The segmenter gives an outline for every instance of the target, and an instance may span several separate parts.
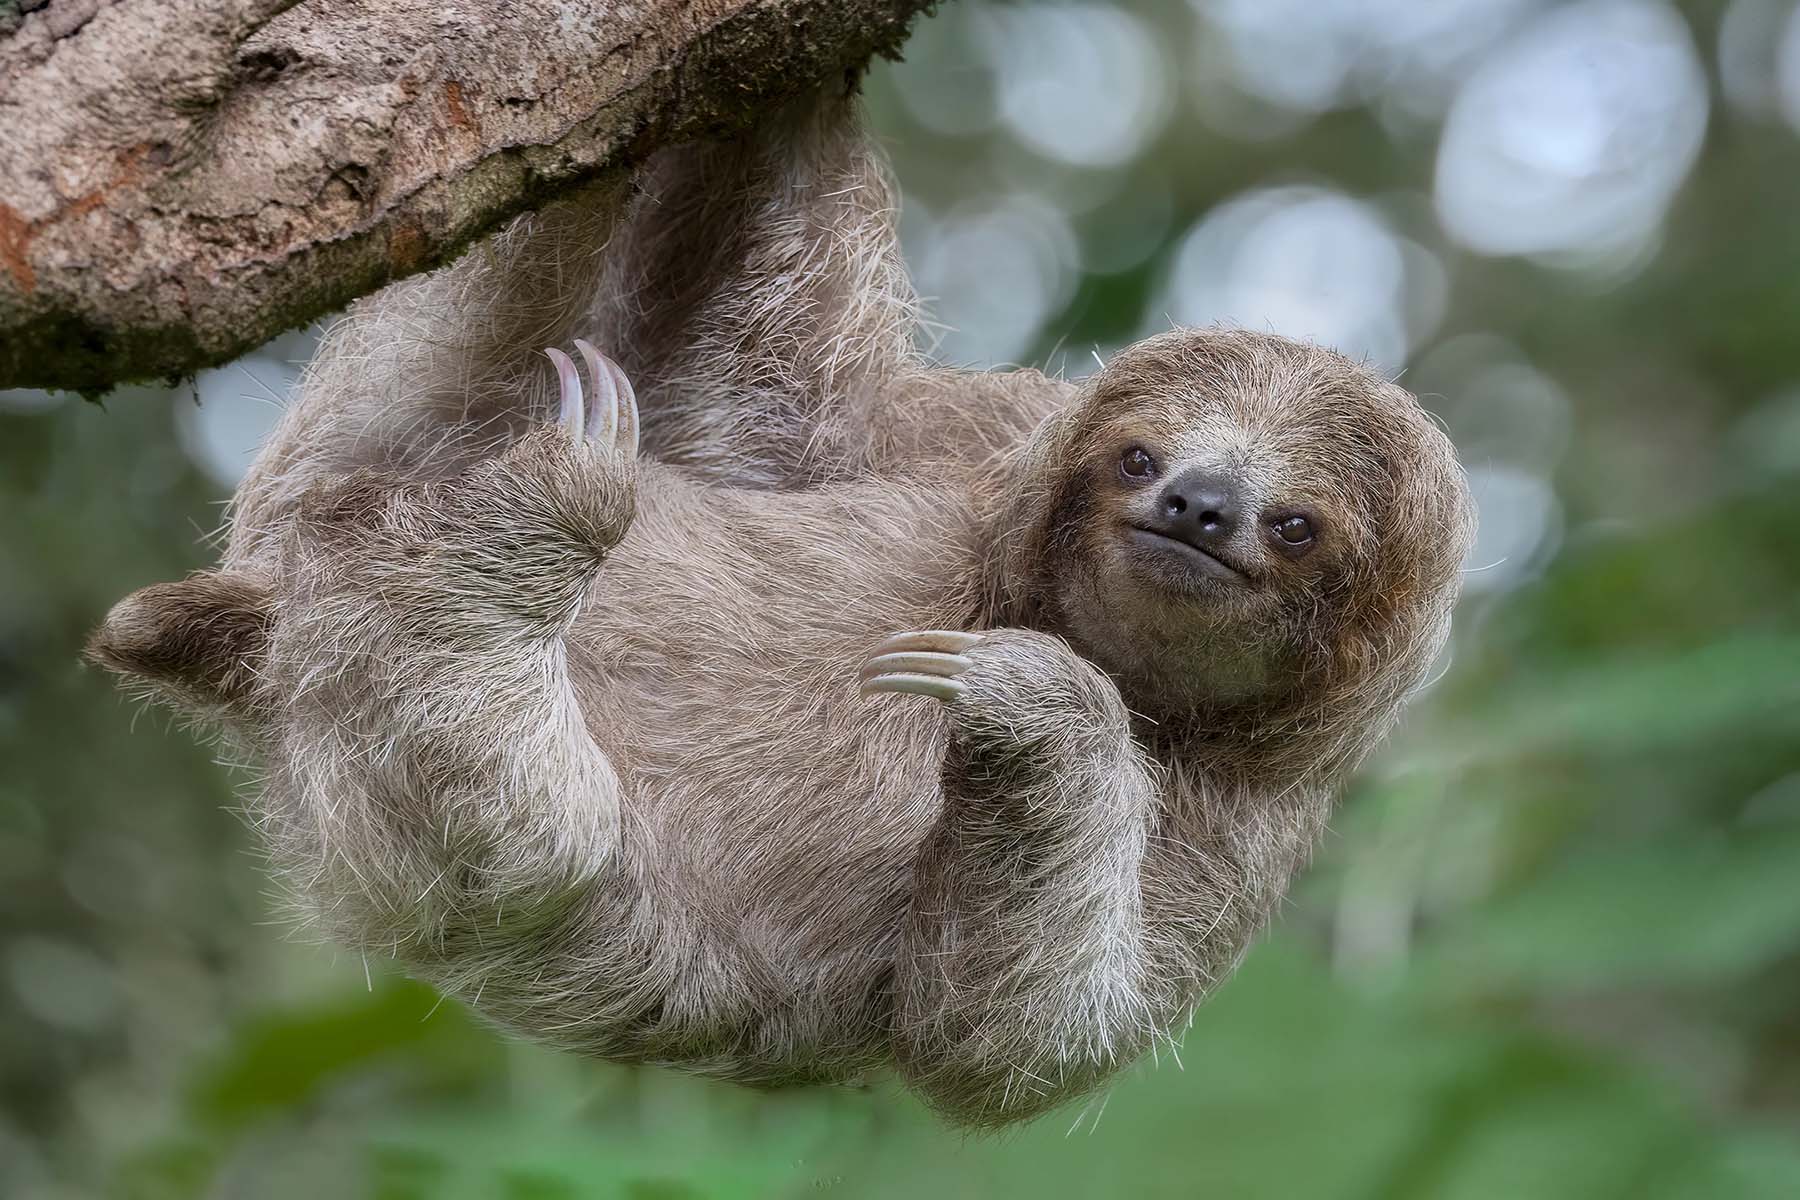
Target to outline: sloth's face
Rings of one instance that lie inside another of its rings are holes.
[[[1337,656],[1377,654],[1419,610],[1453,591],[1468,532],[1462,479],[1449,444],[1408,394],[1339,356],[1267,335],[1186,331],[1153,339],[1124,352],[1096,378],[1078,418],[1049,532],[1056,606],[1068,631],[1121,674],[1158,680],[1158,687],[1198,688],[1212,699],[1246,698],[1298,686]]]
[[[1250,445],[1244,429],[1226,427],[1213,430],[1191,429],[1159,437],[1149,428],[1136,437],[1123,430],[1126,441],[1109,456],[1116,464],[1111,479],[1099,468],[1090,471],[1090,484],[1102,483],[1099,508],[1118,523],[1112,557],[1120,571],[1177,595],[1187,594],[1209,607],[1226,594],[1277,589],[1311,575],[1345,545],[1345,526],[1356,524],[1359,513],[1345,510],[1334,489],[1300,487],[1296,464],[1280,460],[1273,447]]]

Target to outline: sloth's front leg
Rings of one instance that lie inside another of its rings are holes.
[[[285,545],[267,675],[279,698],[266,798],[277,861],[336,936],[389,953],[456,990],[482,993],[484,1010],[526,1027],[579,1027],[582,1044],[605,1050],[608,1032],[654,1005],[655,908],[641,892],[643,838],[634,835],[617,773],[589,731],[566,669],[564,637],[609,549],[623,536],[633,514],[635,411],[624,375],[584,345],[597,405],[586,405],[574,363],[556,352],[564,397],[560,422],[529,434],[501,456],[442,483],[399,485],[361,474],[318,490],[302,503]]]
[[[945,702],[951,736],[943,773],[944,811],[917,862],[912,910],[896,973],[895,1051],[901,1070],[936,1107],[970,1125],[999,1126],[1088,1091],[1146,1048],[1172,1004],[1155,979],[1139,880],[1158,793],[1149,762],[1132,740],[1125,706],[1114,684],[1060,639],[1008,628],[981,635],[943,632],[904,634],[887,641],[864,668],[864,691],[912,692]]]

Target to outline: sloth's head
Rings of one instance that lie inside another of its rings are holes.
[[[1121,353],[1089,382],[1078,403],[1040,430],[1012,513],[1022,531],[1013,552],[1012,587],[1026,589],[1039,621],[1052,625],[1119,677],[1135,704],[1261,726],[1327,721],[1346,704],[1375,714],[1397,705],[1441,646],[1473,527],[1465,481],[1449,442],[1410,394],[1340,355],[1274,336],[1241,331],[1182,330],[1144,341]]]

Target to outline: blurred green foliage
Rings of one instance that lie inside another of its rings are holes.
[[[193,467],[180,436],[186,391],[129,390],[96,405],[0,408],[0,1195],[23,1198],[256,1196],[726,1198],[800,1195],[1427,1198],[1796,1197],[1800,1186],[1800,407],[1781,398],[1800,387],[1800,136],[1777,120],[1720,107],[1654,256],[1609,276],[1457,251],[1410,199],[1430,192],[1435,129],[1398,130],[1350,103],[1264,141],[1239,141],[1179,116],[1129,163],[1098,170],[1046,165],[994,130],[947,134],[916,123],[899,93],[952,68],[925,38],[913,63],[878,69],[869,91],[909,194],[930,211],[1026,189],[1054,197],[1102,181],[1111,197],[1073,220],[1083,246],[1132,232],[1134,190],[1153,179],[1176,206],[1149,259],[1115,272],[1087,271],[1042,329],[1032,358],[1055,366],[1150,328],[1160,270],[1186,225],[1244,188],[1300,179],[1375,198],[1444,265],[1449,299],[1405,380],[1459,426],[1457,376],[1433,350],[1461,335],[1499,333],[1570,398],[1569,444],[1552,468],[1561,534],[1505,587],[1473,592],[1461,614],[1454,665],[1358,783],[1288,911],[1171,1055],[1134,1071],[1100,1101],[995,1140],[969,1140],[941,1129],[894,1087],[772,1094],[575,1060],[505,1040],[385,967],[284,939],[225,770],[158,712],[142,715],[74,659],[87,628],[125,590],[202,565],[225,489]],[[1723,5],[1684,9],[1709,54]]]

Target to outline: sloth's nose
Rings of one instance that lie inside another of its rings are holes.
[[[1170,534],[1196,545],[1222,544],[1230,538],[1239,521],[1240,502],[1236,487],[1230,478],[1213,469],[1196,467],[1180,472],[1166,486],[1158,499],[1158,511]]]

